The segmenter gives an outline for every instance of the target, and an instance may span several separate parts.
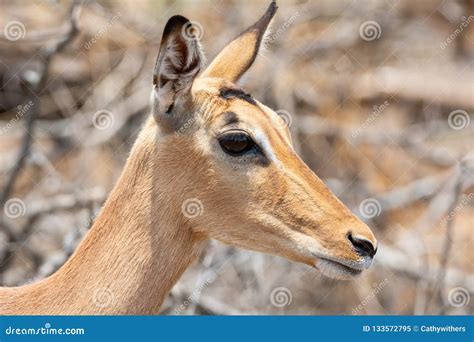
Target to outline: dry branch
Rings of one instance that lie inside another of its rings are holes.
[[[39,53],[43,65],[39,75],[33,79],[25,78],[24,81],[27,85],[28,98],[33,104],[28,110],[25,116],[26,123],[25,126],[25,132],[19,153],[13,169],[11,171],[4,185],[3,190],[0,195],[0,208],[4,205],[10,195],[16,180],[24,164],[26,159],[29,154],[32,143],[34,133],[35,121],[39,112],[40,105],[38,101],[38,94],[43,90],[47,83],[51,60],[54,55],[62,51],[74,38],[78,32],[77,22],[80,8],[75,1],[71,6],[69,16],[69,29],[65,36],[52,46],[44,47]]]
[[[474,98],[472,94],[474,76],[468,72],[464,72],[456,77],[451,77],[442,75],[441,70],[434,70],[418,69],[414,70],[391,67],[383,67],[365,75],[354,82],[353,93],[356,98],[363,99],[368,99],[383,96],[395,96],[413,101],[423,101],[427,103],[435,102],[443,105],[455,108],[474,109]]]
[[[426,266],[422,267],[421,261],[415,257],[411,257],[405,253],[393,247],[381,244],[376,260],[376,263],[388,268],[394,272],[407,276],[412,279],[424,281],[431,284],[437,280],[437,271],[427,270]],[[445,280],[447,285],[452,286],[461,286],[467,289],[469,292],[474,293],[474,275],[452,268],[448,268],[446,271],[446,275]]]

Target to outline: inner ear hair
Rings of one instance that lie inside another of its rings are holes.
[[[164,30],[157,59],[155,65],[153,77],[154,91],[154,115],[170,114],[172,109],[176,107],[177,96],[187,96],[194,80],[200,71],[204,63],[204,59],[201,47],[196,32],[193,32],[192,22],[182,16],[177,15],[170,18],[167,23]]]

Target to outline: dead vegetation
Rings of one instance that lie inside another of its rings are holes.
[[[243,84],[253,95],[285,116],[300,155],[349,207],[371,225],[381,245],[373,268],[354,282],[342,282],[326,279],[311,269],[276,257],[229,248],[213,241],[197,265],[191,268],[174,288],[163,310],[167,314],[472,314],[474,306],[470,297],[474,291],[473,254],[473,135],[472,112],[474,108],[474,3],[470,1],[312,1],[279,1],[280,8],[265,50]],[[0,5],[0,199],[0,285],[12,286],[47,276],[65,261],[89,227],[121,169],[142,122],[147,115],[152,71],[164,22],[178,12],[197,22],[209,58],[259,14],[267,3],[234,1],[191,2],[151,1],[127,2],[22,2],[6,1]]]

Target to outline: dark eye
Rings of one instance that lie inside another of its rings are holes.
[[[240,132],[233,132],[231,133],[227,133],[219,138],[219,143],[222,149],[227,153],[233,156],[239,156],[243,155],[248,152],[253,150],[257,147],[254,142],[246,133]]]

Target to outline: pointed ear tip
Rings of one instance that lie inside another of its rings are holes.
[[[172,31],[176,28],[180,28],[191,21],[185,17],[180,15],[175,15],[168,19],[168,20],[165,26],[164,32],[163,33],[164,35]]]
[[[277,6],[276,0],[272,0],[272,1],[269,6],[267,10],[267,12],[270,12],[272,17],[273,17],[273,16],[277,10],[278,8],[278,4]]]
[[[265,30],[274,16],[278,8],[278,7],[275,0],[272,0],[263,16],[259,19],[255,25],[255,26],[263,28],[264,26]]]

